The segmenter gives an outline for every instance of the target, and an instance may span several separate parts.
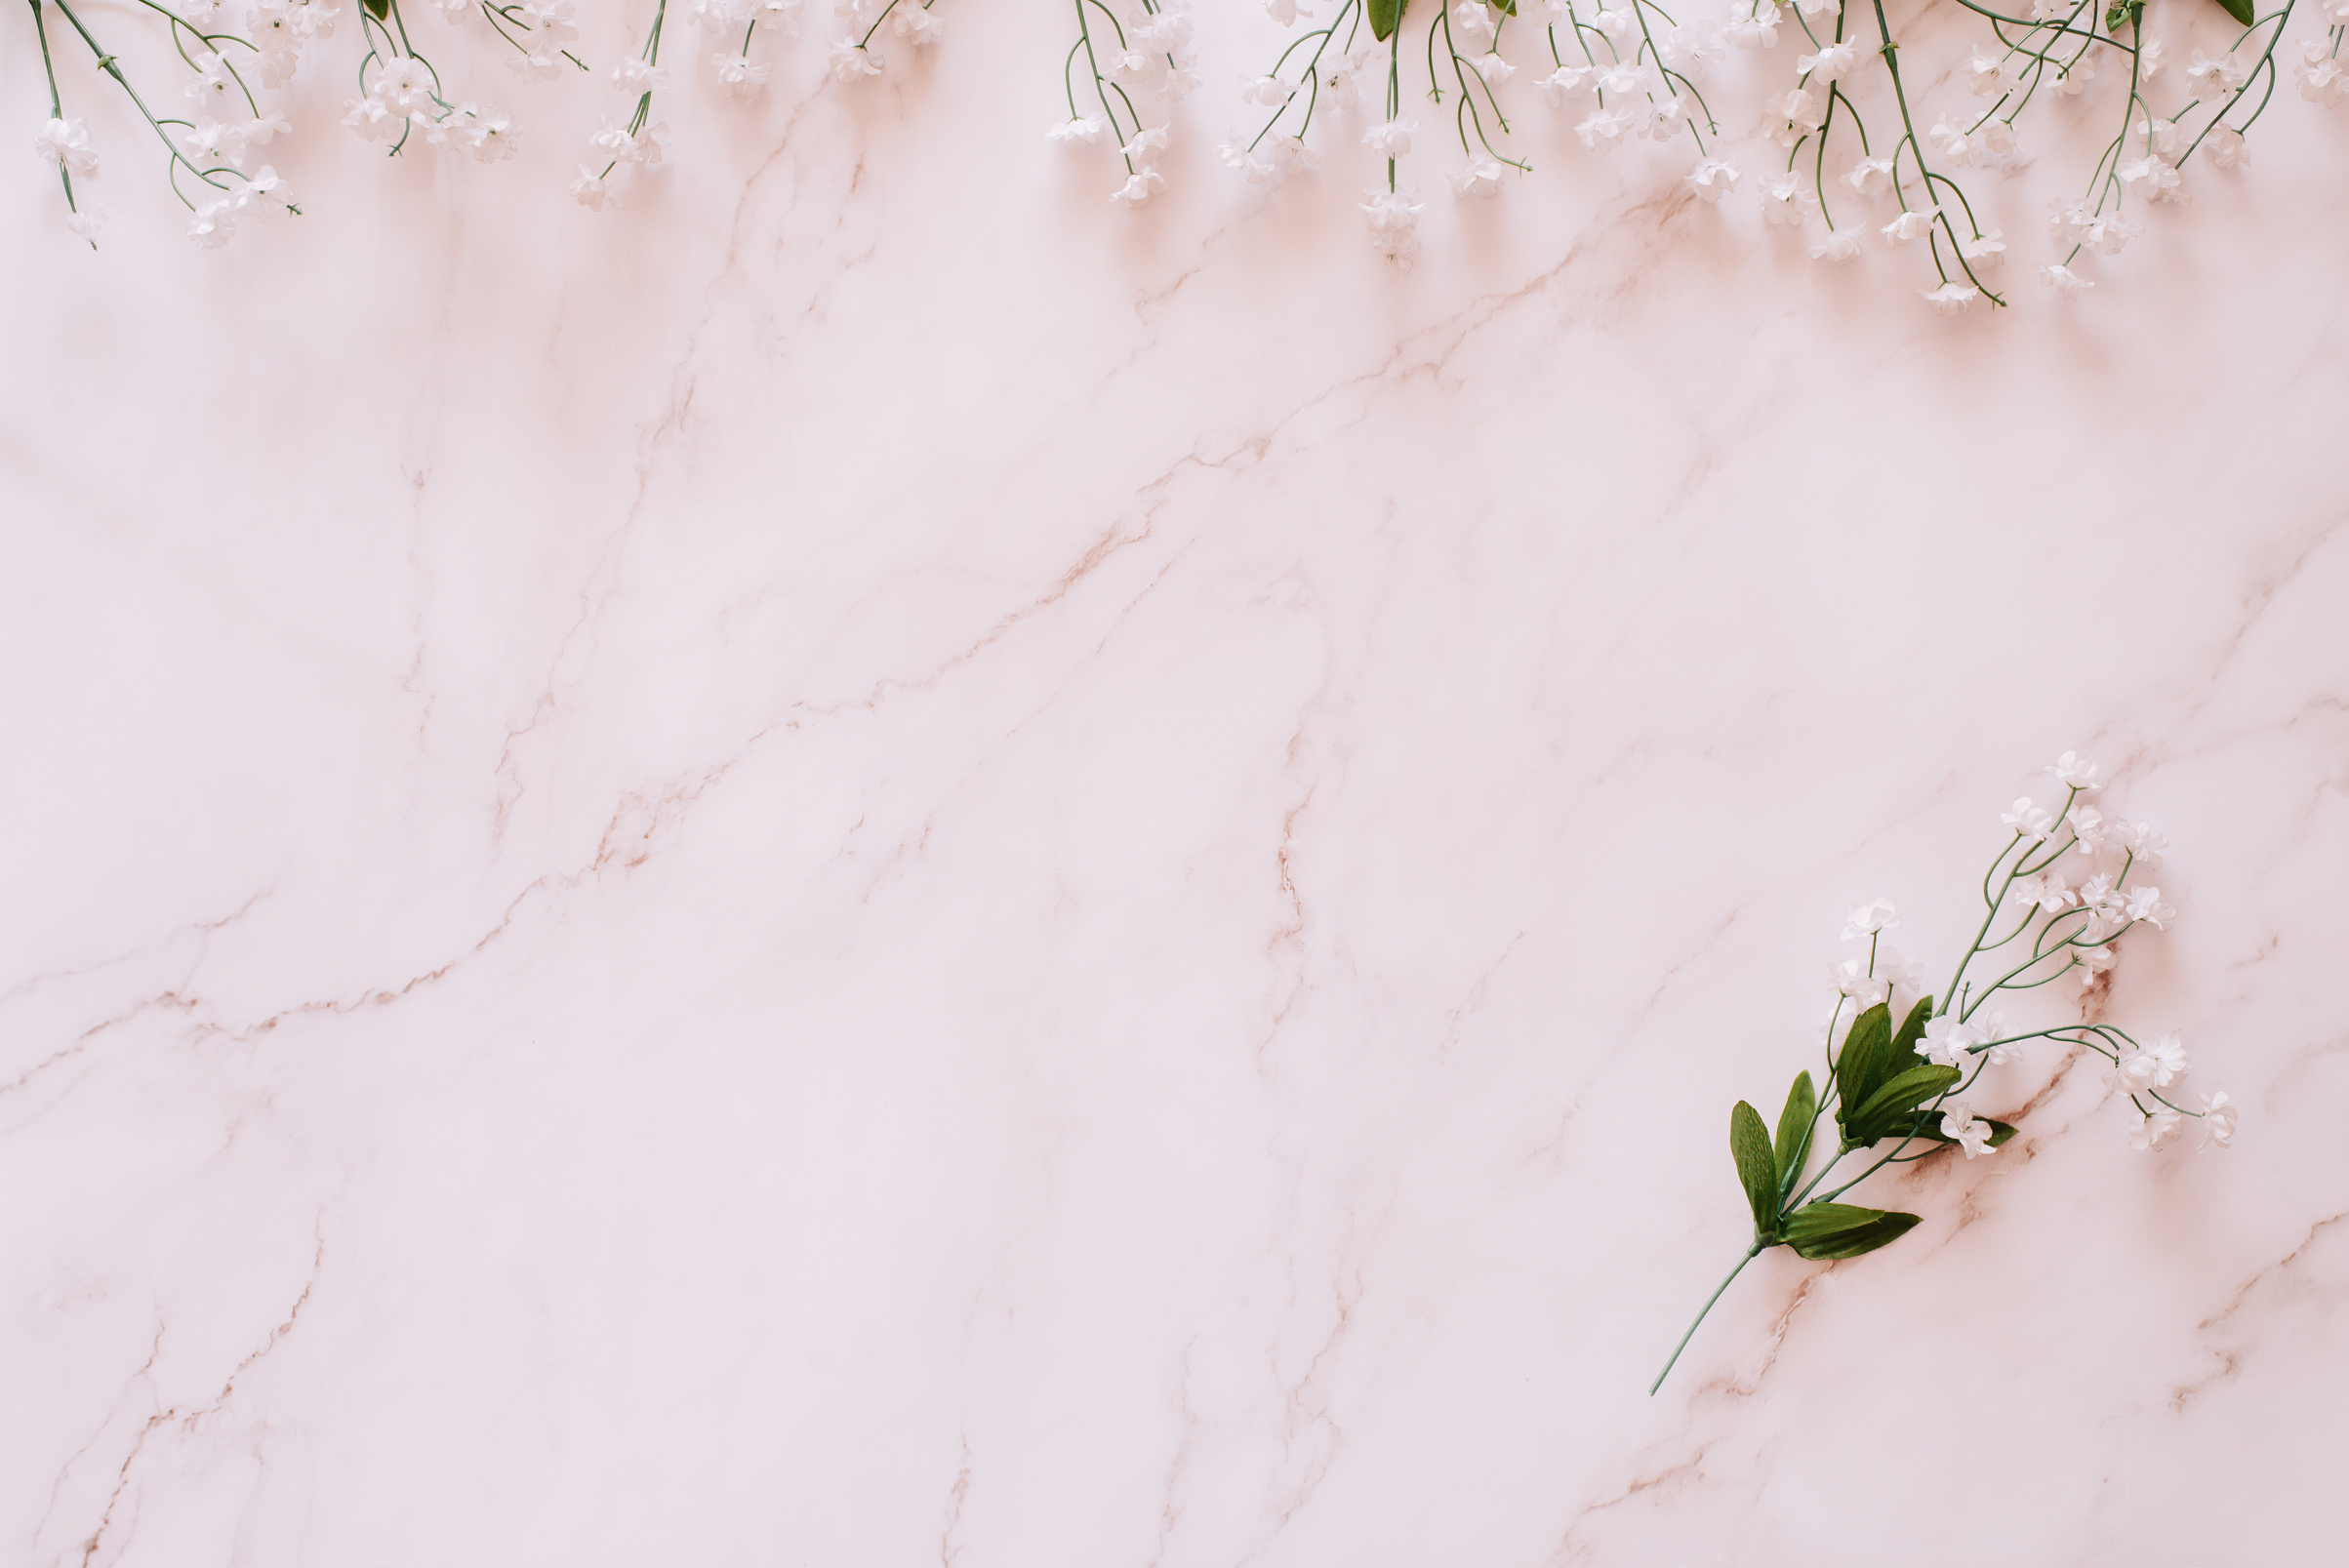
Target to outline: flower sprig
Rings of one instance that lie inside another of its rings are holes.
[[[1171,114],[1154,127],[1146,125],[1133,95],[1154,96],[1169,106],[1188,95],[1199,82],[1190,47],[1194,29],[1188,16],[1165,0],[1140,0],[1121,16],[1100,0],[1074,0],[1076,34],[1064,58],[1062,75],[1068,117],[1051,123],[1045,135],[1066,147],[1098,145],[1106,139],[1116,148],[1125,176],[1109,200],[1130,209],[1145,204],[1167,183],[1158,168],[1159,155],[1168,148]],[[1084,101],[1080,106],[1079,66],[1081,59]]]
[[[2140,924],[2165,931],[2177,912],[2157,887],[2129,878],[2158,864],[2166,840],[2146,823],[2108,818],[2085,801],[2099,788],[2098,769],[2067,751],[2050,770],[2064,793],[2052,809],[2021,796],[2001,819],[2009,835],[1982,878],[1983,919],[1938,996],[1921,992],[1924,976],[1882,940],[1899,922],[1892,903],[1881,899],[1850,911],[1843,938],[1867,943],[1865,956],[1843,960],[1830,972],[1836,999],[1824,1028],[1823,1079],[1798,1072],[1772,1134],[1751,1103],[1738,1101],[1730,1117],[1730,1148],[1756,1227],[1752,1244],[1689,1325],[1649,1391],[1655,1392],[1711,1308],[1751,1259],[1781,1244],[1811,1261],[1858,1257],[1890,1243],[1918,1224],[1920,1216],[1837,1201],[1878,1172],[1957,1146],[1968,1161],[1992,1153],[2015,1135],[2012,1123],[1978,1114],[1964,1096],[1988,1069],[2021,1060],[2027,1042],[2048,1039],[2107,1060],[2106,1092],[2128,1105],[2132,1146],[2155,1150],[2175,1142],[2189,1119],[2202,1124],[2204,1148],[2231,1143],[2238,1111],[2222,1091],[2190,1107],[2167,1094],[2187,1069],[2188,1051],[2174,1032],[2145,1043],[2115,1025],[2094,1021],[2009,1032],[2002,1012],[1983,1010],[1999,993],[2031,991],[2076,973],[2085,988],[2107,983],[2118,941]],[[1867,1163],[1822,1193],[1820,1187],[1855,1155]]]

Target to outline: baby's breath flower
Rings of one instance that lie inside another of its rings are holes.
[[[1865,940],[1883,931],[1898,928],[1899,922],[1895,905],[1891,900],[1879,898],[1849,910],[1842,932],[1842,941]]]
[[[1950,280],[1934,290],[1921,291],[1921,295],[1941,316],[1950,317],[1962,313],[1972,302],[1980,297],[1980,290],[1975,286]]]
[[[2182,1116],[2177,1112],[2165,1107],[2140,1116],[2130,1131],[2129,1138],[2132,1148],[2149,1151],[2158,1150],[2175,1141],[2182,1131]]]
[[[1741,173],[1733,165],[1716,157],[1706,157],[1685,177],[1684,183],[1701,200],[1716,204],[1735,188]]]
[[[2225,1147],[2229,1146],[2237,1123],[2238,1109],[2231,1104],[2227,1092],[2221,1091],[2202,1097],[2201,1118],[2202,1140],[2199,1148],[2206,1149],[2212,1146]]]
[[[45,123],[34,139],[34,150],[37,155],[64,170],[87,179],[97,177],[100,157],[91,142],[85,121],[52,118]]]
[[[1861,249],[1857,231],[1849,227],[1827,232],[1810,243],[1807,248],[1811,258],[1840,266],[1859,257]]]
[[[1987,1120],[1976,1117],[1963,1101],[1944,1104],[1941,1127],[1944,1136],[1958,1143],[1969,1161],[1976,1156],[1996,1152],[1989,1143],[1994,1130]]]

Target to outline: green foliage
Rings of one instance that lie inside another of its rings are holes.
[[[1408,0],[1366,0],[1367,13],[1374,38],[1382,42],[1391,37],[1397,30]]]
[[[1741,1099],[1733,1108],[1730,1121],[1730,1148],[1753,1214],[1758,1237],[1768,1238],[1776,1233],[1780,1194],[1778,1175],[1768,1132],[1756,1108]]]
[[[2253,25],[2255,14],[2251,0],[2217,0],[2228,15],[2247,27]]]
[[[362,0],[365,9],[377,21],[382,22],[386,19],[390,10],[391,0]]]
[[[1856,1144],[1871,1144],[1886,1135],[1897,1118],[1953,1088],[1964,1075],[1958,1067],[1924,1063],[1897,1074],[1878,1089],[1847,1120],[1847,1136]]]
[[[1784,1240],[1802,1257],[1816,1261],[1856,1257],[1880,1248],[1900,1236],[1920,1221],[1917,1215],[1830,1202],[1814,1202],[1787,1217],[1783,1229]]]
[[[1942,1114],[1939,1110],[1920,1110],[1895,1117],[1883,1136],[1888,1139],[1919,1139],[1940,1144],[1955,1144],[1940,1129]],[[1976,1120],[1992,1128],[1990,1147],[2001,1146],[2015,1136],[2016,1130],[2012,1124],[1991,1118],[1977,1116]]]
[[[1799,1178],[1808,1153],[1811,1134],[1816,1112],[1816,1096],[1810,1076],[1805,1069],[1796,1077],[1778,1122],[1774,1149],[1781,1196],[1788,1191]]]

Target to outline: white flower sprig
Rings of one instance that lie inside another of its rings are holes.
[[[1874,1251],[1906,1233],[1921,1217],[1835,1201],[1887,1165],[1911,1163],[1956,1146],[1968,1160],[1992,1154],[2016,1132],[2012,1124],[1978,1114],[1964,1096],[1987,1069],[2022,1060],[2025,1043],[2046,1038],[2107,1059],[2106,1091],[2129,1105],[2131,1146],[2152,1151],[2177,1141],[2189,1119],[2202,1124],[2204,1148],[2230,1145],[2238,1113],[2225,1092],[2203,1096],[2197,1107],[2169,1098],[2187,1068],[2188,1051],[2175,1032],[2145,1043],[2116,1026],[2094,1022],[2009,1032],[2003,1014],[1983,1008],[1998,993],[2031,991],[2078,971],[2084,985],[2101,985],[2114,967],[2116,943],[2140,924],[2164,931],[2177,913],[2156,885],[2129,882],[2134,872],[2156,866],[2166,840],[2147,824],[2108,818],[2085,801],[2100,787],[2099,769],[2067,750],[2050,769],[2064,795],[2052,809],[2023,795],[2000,819],[2010,835],[1981,881],[1985,916],[1935,1004],[1918,972],[1882,940],[1899,922],[1892,903],[1880,899],[1849,912],[1842,937],[1867,943],[1867,954],[1833,966],[1834,1004],[1823,1030],[1826,1043],[1824,1093],[1804,1069],[1794,1081],[1772,1138],[1753,1105],[1740,1100],[1730,1115],[1730,1146],[1756,1227],[1752,1245],[1690,1324],[1649,1391],[1659,1387],[1706,1314],[1750,1260],[1780,1244],[1808,1260],[1844,1259]],[[1817,1188],[1848,1157],[1889,1141],[1890,1149],[1823,1194]],[[1832,1152],[1809,1176],[1820,1120],[1832,1114],[1838,1137]],[[1985,982],[1967,978],[1977,960],[2004,967]]]
[[[1046,137],[1065,146],[1093,146],[1107,141],[1116,148],[1126,176],[1108,199],[1129,209],[1139,208],[1166,186],[1158,157],[1168,148],[1171,114],[1155,126],[1146,126],[1133,95],[1139,93],[1171,106],[1198,84],[1190,17],[1166,0],[1140,0],[1121,16],[1100,0],[1076,0],[1077,35],[1064,60],[1064,91],[1069,116],[1047,127]],[[1076,68],[1080,54],[1086,66],[1087,103],[1080,107]]]

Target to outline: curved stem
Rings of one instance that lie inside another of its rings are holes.
[[[1764,1247],[1758,1239],[1747,1253],[1729,1272],[1708,1300],[1680,1341],[1650,1389],[1651,1397],[1656,1393],[1699,1325],[1730,1284],[1742,1270]]]

